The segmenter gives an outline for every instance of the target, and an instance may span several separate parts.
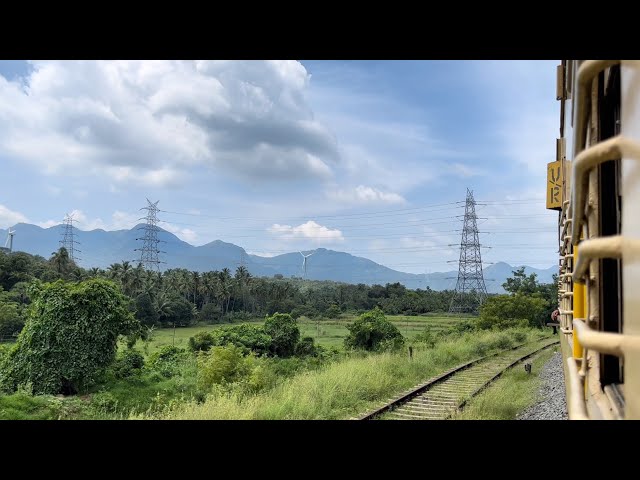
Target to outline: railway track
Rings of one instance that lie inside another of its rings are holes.
[[[556,337],[526,344],[460,365],[409,390],[404,392],[378,408],[359,417],[358,420],[386,419],[407,420],[426,420],[447,419],[464,406],[468,400],[479,393],[511,367],[543,350],[559,343]]]

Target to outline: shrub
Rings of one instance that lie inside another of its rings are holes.
[[[166,345],[151,355],[147,363],[147,368],[155,371],[159,373],[165,378],[169,378],[177,374],[179,370],[181,360],[186,359],[186,350],[184,349],[169,345]]]
[[[144,365],[144,358],[142,354],[134,350],[124,350],[116,359],[112,368],[115,378],[128,378],[140,372]]]
[[[240,348],[246,354],[253,352],[258,355],[266,355],[270,350],[272,338],[266,334],[262,326],[256,325],[243,324],[241,325],[224,327],[217,329],[210,333],[213,339],[213,345],[217,346],[234,345]]]
[[[369,312],[363,314],[352,324],[346,326],[349,331],[347,336],[344,340],[345,347],[351,349],[359,349],[369,351],[376,351],[400,348],[404,343],[404,338],[395,325],[387,320],[382,310],[377,307]]]
[[[527,334],[521,331],[517,331],[513,333],[513,337],[516,342],[519,343],[523,343],[527,338]]]
[[[316,356],[317,352],[316,347],[314,343],[314,338],[307,336],[301,339],[297,344],[295,348],[295,355],[299,357],[310,356]]]
[[[212,334],[206,331],[202,331],[189,338],[189,350],[194,351],[208,351],[214,344],[214,338]]]
[[[423,331],[419,333],[414,337],[414,341],[423,344],[429,348],[432,348],[436,343],[436,338],[432,331],[430,327],[426,327]]]
[[[199,382],[202,387],[209,389],[215,384],[219,384],[223,385],[236,382],[244,378],[248,377],[251,372],[250,363],[245,361],[242,349],[233,345],[213,347],[210,352],[201,354],[198,359],[199,373]]]
[[[224,320],[230,323],[237,322],[250,321],[253,317],[249,312],[243,311],[234,311],[226,313],[224,317]]]
[[[296,320],[293,319],[290,314],[284,314],[276,313],[271,316],[267,316],[264,325],[264,332],[271,337],[271,352],[275,355],[282,357],[288,357],[294,354],[296,345],[300,337],[300,332]]]
[[[99,392],[94,394],[91,399],[91,405],[95,410],[106,413],[110,413],[116,411],[118,403],[117,399],[112,393],[108,392]]]

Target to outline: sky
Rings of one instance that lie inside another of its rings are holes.
[[[474,191],[484,266],[497,261],[546,268],[556,264],[557,213],[545,209],[546,164],[555,159],[555,142],[559,129],[559,105],[555,98],[555,71],[559,61],[0,61],[0,229],[25,221],[45,227],[60,224],[66,213],[73,213],[79,230],[130,228],[141,222],[148,199],[158,203],[160,226],[195,246],[218,239],[244,247],[249,253],[266,256],[322,247],[369,258],[396,270],[419,273],[456,270],[467,188]]]

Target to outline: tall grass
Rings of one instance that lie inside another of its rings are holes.
[[[554,349],[549,349],[536,356],[532,364],[532,374],[527,374],[522,364],[518,365],[508,371],[490,387],[476,397],[470,400],[464,410],[453,417],[454,420],[512,420],[527,407],[534,404],[538,396],[538,389],[541,382],[539,374],[544,365],[554,353]]]
[[[174,405],[159,414],[150,414],[146,418],[191,419],[338,419],[349,418],[367,410],[401,391],[442,372],[460,363],[525,342],[535,341],[548,335],[538,330],[524,329],[511,329],[499,332],[476,332],[440,341],[433,348],[414,346],[413,358],[409,359],[406,353],[357,354],[314,371],[307,371],[290,378],[285,379],[272,389],[258,394],[248,395],[233,391],[217,389],[210,393],[203,403],[190,402],[180,405]]]

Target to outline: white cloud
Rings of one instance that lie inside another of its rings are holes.
[[[346,190],[344,189],[329,191],[327,192],[327,196],[331,199],[339,202],[351,204],[403,204],[407,201],[400,195],[395,193],[382,191],[376,188],[362,185],[358,185],[355,189]]]
[[[26,216],[19,212],[13,211],[1,204],[0,205],[0,226],[5,227],[13,226],[17,223],[25,223],[29,221]]]
[[[172,233],[182,240],[188,243],[192,243],[198,241],[198,236],[195,231],[188,228],[183,228],[170,224],[171,223],[161,221],[159,223],[159,227]]]
[[[270,258],[276,256],[281,254],[279,253],[275,253],[267,251],[249,250],[247,250],[247,254]]]
[[[282,239],[286,240],[305,239],[311,240],[317,243],[328,243],[345,241],[341,231],[337,229],[331,229],[321,225],[312,220],[300,225],[296,226],[274,224],[267,230]]]
[[[188,176],[182,172],[200,168],[224,169],[242,177],[267,179],[330,178],[332,165],[338,160],[336,141],[326,127],[316,121],[305,99],[310,77],[303,65],[295,61],[32,61],[32,71],[23,79],[9,81],[0,75],[0,152],[15,161],[28,162],[48,174],[79,175],[105,175],[120,183],[134,182],[161,187],[181,184]]]
[[[61,221],[52,220],[48,220],[44,222],[36,222],[35,224],[41,227],[42,228],[49,228],[58,225],[62,223]]]
[[[130,229],[140,222],[139,215],[129,213],[116,210],[112,215],[111,228],[117,230],[126,229]]]
[[[403,192],[428,183],[442,175],[442,169],[436,168],[438,162],[422,162],[405,160],[399,168],[397,160],[394,164],[395,156],[390,158],[378,152],[374,153],[368,148],[354,144],[343,144],[340,149],[342,159],[345,172],[350,179],[376,185],[382,189],[398,192]]]
[[[68,213],[74,218],[74,226],[80,230],[87,231],[98,229],[108,230],[115,230],[130,229],[142,222],[137,215],[120,211],[113,212],[110,222],[106,222],[99,218],[90,219],[82,210],[75,209]],[[174,225],[168,222],[160,221],[159,226],[163,229],[168,231],[174,234],[182,240],[191,243],[198,241],[198,235],[194,230]],[[57,225],[62,223],[62,221],[49,220],[37,223],[41,227],[46,228]],[[0,219],[1,218],[1,204],[0,206]]]

